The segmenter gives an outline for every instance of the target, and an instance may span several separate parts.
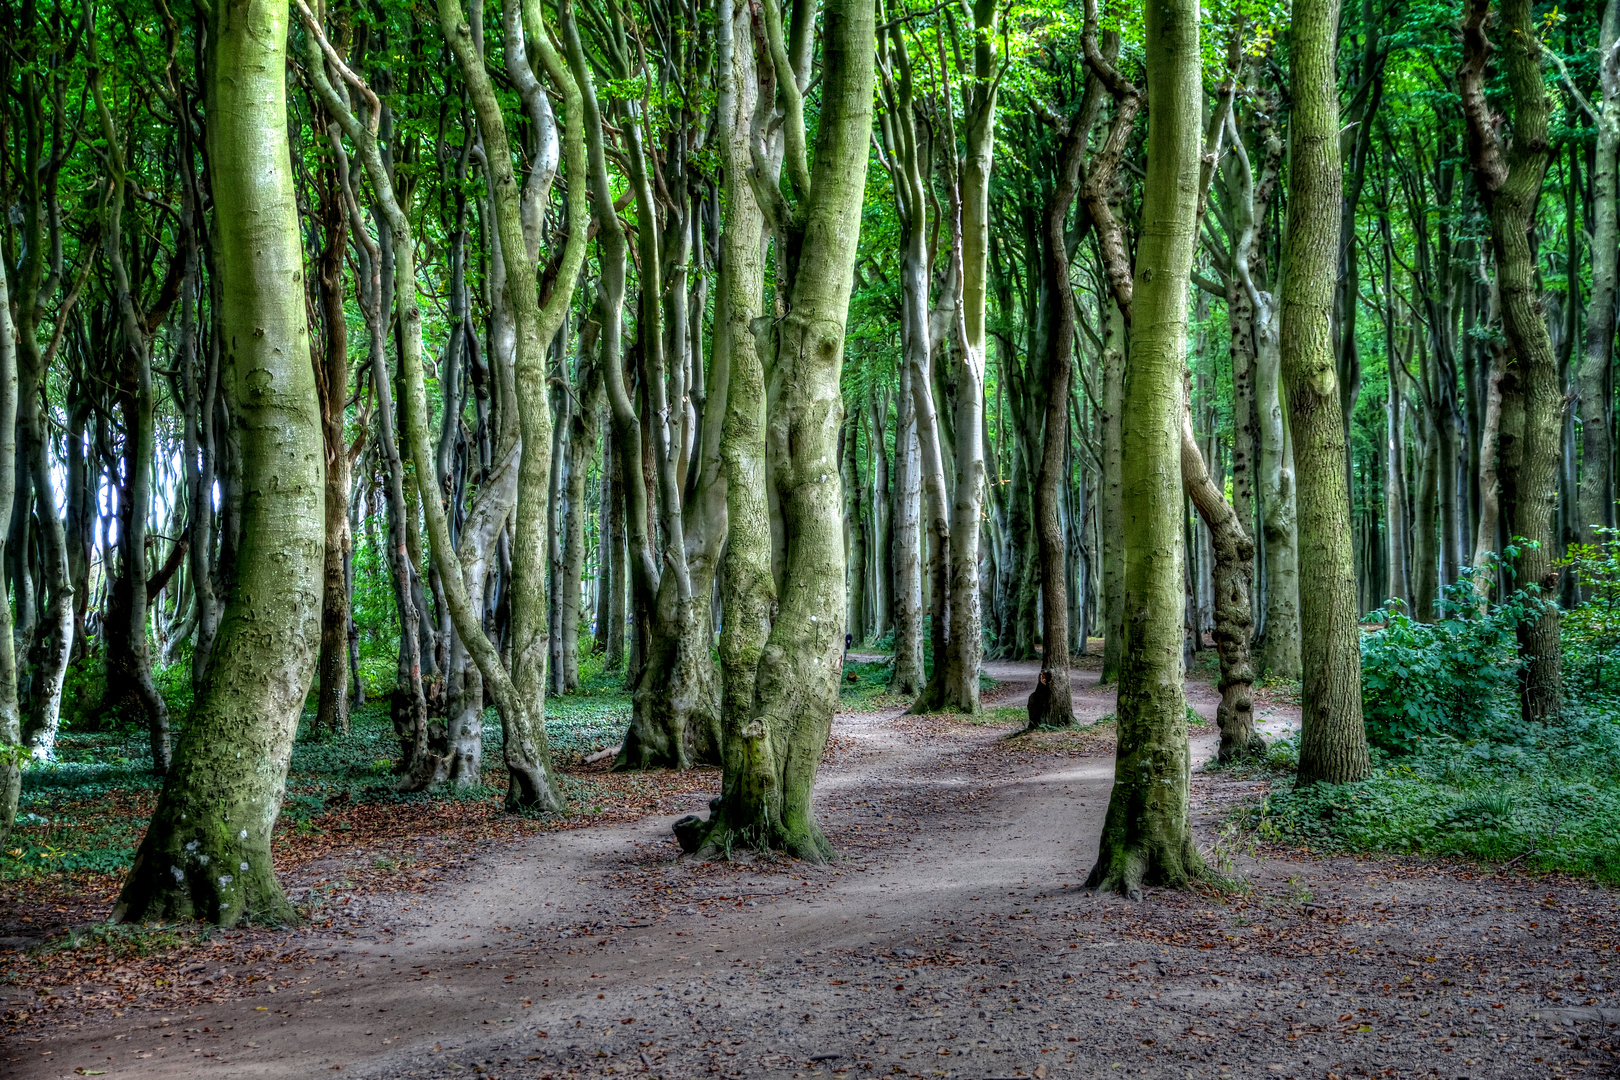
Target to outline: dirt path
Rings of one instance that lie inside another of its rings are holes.
[[[889,713],[840,714],[818,792],[821,819],[844,858],[837,866],[698,864],[677,860],[667,815],[626,825],[545,835],[488,852],[430,893],[355,900],[343,925],[291,935],[307,959],[253,969],[261,991],[189,1012],[130,1011],[3,1047],[17,1078],[105,1075],[110,1078],[514,1077],[734,1077],[1429,1076],[1481,1078],[1613,1074],[1614,996],[1615,899],[1582,883],[1493,877],[1393,860],[1236,860],[1253,889],[1236,897],[1153,891],[1141,905],[1083,892],[1112,779],[1112,739],[1106,730],[1008,739],[1011,728]],[[1223,804],[1248,792],[1240,780],[1196,776],[1193,811],[1205,843],[1214,843]],[[1112,692],[1097,690],[1095,671],[1076,671],[1076,713],[1090,720],[1113,710]],[[1035,667],[1000,664],[995,702],[1022,704]],[[1297,721],[1292,709],[1272,708],[1262,725],[1273,732]],[[1191,684],[1190,701],[1212,717],[1214,690]],[[1214,751],[1213,726],[1193,738],[1200,762]],[[203,971],[184,977],[241,979],[251,973]]]

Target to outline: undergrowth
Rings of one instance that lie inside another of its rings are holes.
[[[1274,778],[1267,795],[1237,812],[1240,821],[1263,839],[1299,845],[1319,853],[1359,851],[1422,854],[1525,867],[1530,870],[1591,875],[1620,884],[1620,723],[1611,715],[1581,715],[1554,727],[1527,731],[1515,722],[1495,724],[1472,741],[1444,735],[1430,738],[1409,753],[1396,755],[1374,748],[1372,772],[1359,782],[1294,789],[1291,777],[1297,765],[1297,739],[1276,742],[1263,762],[1243,767],[1250,775],[1269,772]]]

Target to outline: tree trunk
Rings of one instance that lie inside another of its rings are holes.
[[[1300,677],[1299,578],[1296,489],[1293,450],[1284,419],[1277,317],[1270,294],[1261,293],[1256,315],[1257,358],[1256,387],[1259,408],[1260,464],[1259,490],[1265,560],[1265,589],[1263,631],[1259,643],[1259,669],[1287,679]]]
[[[1498,9],[1504,40],[1498,51],[1511,93],[1513,139],[1504,156],[1484,87],[1485,67],[1490,47],[1484,28],[1490,0],[1466,0],[1462,24],[1463,58],[1457,79],[1468,129],[1468,151],[1477,187],[1490,217],[1504,332],[1509,350],[1507,371],[1501,385],[1504,399],[1501,438],[1502,511],[1512,537],[1523,537],[1515,567],[1518,586],[1534,594],[1535,609],[1517,625],[1518,644],[1525,663],[1520,673],[1521,715],[1526,722],[1554,722],[1561,716],[1562,696],[1557,587],[1560,573],[1553,526],[1562,435],[1563,391],[1549,333],[1537,292],[1535,260],[1529,235],[1550,153],[1547,137],[1549,107],[1542,72],[1540,48],[1528,0],[1503,0]],[[1522,427],[1508,421],[1515,413],[1522,413]],[[1521,441],[1517,448],[1506,445],[1511,437]]]
[[[511,671],[505,671],[458,574],[464,569],[451,546],[444,510],[420,467],[417,473],[432,546],[457,634],[473,655],[503,722],[503,755],[510,780],[506,808],[558,811],[565,806],[551,761],[544,722],[545,668],[549,650],[545,552],[552,425],[546,381],[546,356],[566,316],[585,253],[587,194],[582,183],[570,184],[567,199],[568,220],[572,222],[553,289],[543,310],[539,305],[534,263],[525,239],[520,193],[508,153],[487,154],[507,297],[516,321],[515,398],[521,445],[512,533],[510,596]],[[515,18],[515,0],[508,0],[503,45],[514,66],[524,59],[524,46],[536,48],[551,80],[562,88],[567,104],[566,159],[570,176],[581,179],[586,173],[581,91],[563,66],[540,22],[538,4],[525,4],[521,28]],[[499,148],[510,146],[500,103],[457,0],[438,0],[439,19],[464,80],[487,145]],[[413,455],[419,463],[430,460],[420,348],[420,314],[413,297],[401,297],[403,323],[418,355],[407,358],[407,423]],[[393,223],[396,234],[410,227],[402,212]]]
[[[600,371],[596,357],[596,347],[600,322],[587,322],[581,332],[578,381],[579,407],[571,412],[566,455],[565,514],[566,530],[560,591],[562,654],[562,683],[565,693],[577,690],[580,684],[580,633],[586,516],[585,494],[588,464],[596,449],[601,390]]]
[[[893,576],[894,668],[887,690],[896,696],[915,697],[921,693],[925,683],[921,614],[922,604],[922,575],[920,517],[921,493],[921,461],[916,429],[916,410],[911,388],[910,364],[900,364],[896,404],[894,508],[892,519]]]
[[[210,159],[234,165],[213,175],[215,255],[226,344],[226,383],[242,449],[243,514],[239,560],[207,675],[147,831],[113,912],[114,921],[143,922],[197,918],[229,926],[245,920],[285,923],[297,918],[274,875],[270,848],[298,719],[313,673],[321,607],[323,459],[317,389],[309,356],[302,288],[287,288],[303,274],[294,185],[287,136],[285,90],[287,7],[271,3],[218,4],[210,16],[207,85]]]
[[[684,850],[776,849],[813,862],[828,859],[833,853],[813,814],[813,787],[837,702],[843,644],[843,558],[842,509],[835,460],[842,409],[840,390],[844,327],[852,285],[872,121],[874,22],[871,0],[831,0],[823,6],[823,60],[813,179],[805,159],[801,86],[786,54],[779,11],[773,0],[763,3],[779,95],[786,105],[786,164],[799,203],[792,210],[756,169],[756,198],[775,198],[772,214],[779,227],[776,283],[786,311],[768,332],[770,393],[748,395],[751,418],[762,395],[771,403],[763,431],[765,454],[783,513],[787,561],[779,609],[761,651],[748,721],[728,741],[748,744],[726,753],[753,763],[722,797],[707,823],[685,818],[675,830]],[[757,512],[765,503],[761,484],[750,491],[753,520],[735,519],[734,529],[749,529],[751,574],[762,592],[768,537]],[[761,460],[759,442],[740,449],[743,459]],[[727,578],[744,578],[737,568]]]
[[[848,415],[842,431],[840,462],[840,474],[843,485],[846,563],[846,633],[855,645],[864,644],[867,639],[865,620],[867,547],[863,509],[863,490],[858,461],[857,448],[861,419],[860,412],[856,411]]]
[[[1620,2],[1609,0],[1604,5],[1597,46],[1602,106],[1596,121],[1596,148],[1590,176],[1592,188],[1591,291],[1586,313],[1582,361],[1577,379],[1581,443],[1578,529],[1580,542],[1593,545],[1598,540],[1597,528],[1615,526],[1610,429],[1612,408],[1610,393],[1616,314],[1617,263],[1620,259],[1620,230],[1617,226],[1617,156],[1620,152],[1620,21]]]
[[[1044,414],[1042,454],[1035,490],[1035,505],[1040,552],[1043,650],[1040,683],[1047,691],[1038,717],[1034,703],[1041,695],[1031,698],[1030,727],[1069,727],[1074,721],[1070,681],[1070,626],[1067,536],[1061,514],[1070,479],[1069,456],[1070,432],[1069,415],[1075,331],[1074,291],[1070,283],[1069,251],[1065,225],[1079,186],[1079,175],[1090,127],[1075,120],[1061,142],[1055,187],[1041,217],[1042,288],[1045,320],[1043,368]]]
[[[1394,336],[1391,332],[1386,341],[1388,379],[1386,407],[1385,501],[1387,578],[1385,585],[1385,599],[1409,602],[1411,594],[1407,585],[1407,538],[1405,476],[1404,395],[1400,373],[1401,367],[1395,352]],[[1393,328],[1393,311],[1386,314]],[[1386,301],[1390,291],[1386,286]]]
[[[44,560],[44,581],[36,585],[46,590],[44,626],[33,626],[36,604],[30,588],[15,591],[16,625],[12,630],[18,642],[32,642],[17,679],[22,698],[22,736],[36,761],[52,758],[59,726],[63,686],[75,639],[75,597],[69,569],[65,531],[53,503],[44,402],[48,362],[39,340],[39,324],[46,314],[46,302],[59,288],[60,266],[46,267],[51,249],[60,249],[60,229],[54,225],[54,198],[46,193],[56,166],[49,163],[44,143],[43,88],[32,64],[19,69],[26,159],[18,162],[22,227],[18,236],[21,260],[15,284],[17,354],[16,449],[10,517],[26,517],[33,500],[46,510],[36,514]],[[20,542],[6,552],[7,562],[26,568],[30,553]]]
[[[349,725],[349,697],[348,642],[350,596],[347,567],[350,552],[349,509],[350,467],[344,425],[348,393],[347,332],[343,280],[348,239],[347,216],[335,175],[320,177],[320,217],[326,236],[316,270],[319,308],[324,333],[316,367],[325,461],[323,601],[319,658],[317,663],[318,695],[315,728],[331,732],[347,732]]]
[[[892,630],[893,589],[891,468],[886,439],[888,396],[874,393],[870,397],[868,437],[871,454],[871,486],[869,494],[872,521],[869,580],[870,584],[872,620],[869,632],[874,640],[881,640]]]
[[[1370,767],[1361,707],[1360,656],[1349,500],[1346,485],[1347,445],[1333,349],[1331,320],[1340,223],[1341,179],[1337,90],[1334,63],[1338,0],[1294,0],[1290,38],[1292,113],[1289,129],[1288,227],[1284,244],[1280,348],[1297,487],[1299,569],[1311,585],[1300,589],[1299,639],[1303,713],[1298,783],[1344,783],[1361,777]]]
[[[16,665],[12,635],[12,613],[10,604],[0,604],[0,849],[5,847],[14,825],[21,786],[21,765],[27,753],[23,738],[17,695]],[[16,458],[17,357],[6,273],[0,269],[0,463]],[[0,468],[0,521],[9,518],[16,485],[14,469]],[[4,554],[0,551],[0,565],[4,565]]]
[[[1113,789],[1088,887],[1119,891],[1139,899],[1144,885],[1180,886],[1203,871],[1188,819],[1190,768],[1182,674],[1184,587],[1182,543],[1184,500],[1181,471],[1182,384],[1187,342],[1190,272],[1196,237],[1202,98],[1197,4],[1191,0],[1168,0],[1145,10],[1147,98],[1154,104],[1149,117],[1141,231],[1131,286],[1131,362],[1123,385],[1122,442],[1125,637],[1117,709],[1118,747]]]
[[[1185,490],[1209,530],[1213,555],[1214,633],[1221,669],[1219,688],[1222,696],[1216,719],[1221,735],[1218,757],[1223,763],[1265,752],[1265,742],[1254,729],[1252,686],[1255,677],[1249,650],[1254,621],[1251,595],[1256,545],[1219,486],[1212,480],[1192,426],[1189,409],[1182,415],[1180,457]]]
[[[1101,507],[1103,526],[1102,557],[1105,633],[1103,662],[1099,682],[1105,684],[1118,682],[1124,654],[1124,585],[1122,451],[1121,438],[1124,382],[1128,333],[1123,314],[1116,305],[1108,305],[1107,330],[1103,344],[1102,490]]]
[[[986,368],[986,298],[990,219],[989,202],[1000,75],[996,57],[997,25],[1000,9],[995,0],[974,0],[972,7],[974,36],[973,71],[965,90],[965,151],[961,172],[962,283],[958,335],[962,346],[954,359],[953,381],[955,392],[954,441],[955,477],[950,528],[950,632],[945,668],[945,705],[953,712],[975,716],[981,711],[979,678],[983,652],[979,554],[984,483],[984,388]]]

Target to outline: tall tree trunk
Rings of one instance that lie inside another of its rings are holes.
[[[1066,221],[1079,187],[1079,175],[1090,125],[1075,119],[1061,142],[1055,187],[1042,214],[1041,252],[1045,316],[1043,369],[1044,413],[1042,455],[1034,493],[1040,556],[1043,650],[1040,681],[1048,690],[1041,717],[1031,710],[1030,726],[1062,728],[1074,722],[1070,680],[1070,624],[1067,538],[1061,513],[1070,478],[1069,458],[1070,432],[1069,416],[1075,331],[1074,291],[1070,283],[1070,265]]]
[[[1000,74],[996,54],[1000,8],[995,0],[973,0],[973,69],[964,91],[965,150],[961,171],[961,245],[960,350],[954,357],[954,485],[950,529],[950,632],[945,668],[945,705],[953,712],[975,716],[980,710],[980,670],[983,652],[979,557],[984,481],[984,388],[986,369],[986,300],[990,221],[989,201],[996,125],[995,121]]]
[[[17,368],[16,449],[10,518],[25,518],[34,499],[47,510],[37,515],[45,574],[45,625],[34,627],[36,603],[30,588],[16,590],[16,642],[31,642],[17,680],[22,699],[22,738],[38,761],[52,758],[58,730],[63,686],[75,639],[75,596],[69,570],[65,531],[52,502],[44,400],[49,361],[38,334],[49,299],[60,291],[62,242],[54,187],[63,159],[46,149],[45,83],[41,77],[47,63],[21,65],[18,91],[22,150],[17,170],[22,225],[17,238],[21,259],[11,292],[16,305]],[[15,529],[6,562],[26,568],[31,556]],[[46,34],[42,26],[33,32],[37,37]],[[59,309],[57,318],[65,320],[67,312]],[[37,17],[34,7],[23,11]]]
[[[755,198],[772,200],[768,214],[778,228],[776,283],[786,311],[768,332],[770,385],[764,449],[783,512],[786,564],[779,609],[760,654],[749,718],[737,733],[752,746],[734,752],[755,762],[749,783],[735,785],[706,823],[687,818],[676,830],[684,850],[736,846],[780,850],[814,862],[831,857],[831,847],[814,818],[813,789],[837,700],[843,645],[843,562],[842,507],[833,463],[842,415],[840,375],[872,124],[874,19],[872,0],[828,0],[823,9],[821,92],[813,175],[806,160],[802,104],[808,62],[796,72],[790,64],[776,0],[764,0],[763,9],[779,96],[785,108],[786,166],[797,203],[791,207],[756,167]],[[753,528],[752,563],[756,575],[763,567],[764,542],[757,520],[733,525]],[[758,462],[757,442],[745,452]],[[763,502],[756,493],[751,501],[756,511]]]
[[[921,461],[916,429],[916,415],[909,364],[900,365],[896,403],[894,504],[892,540],[894,584],[893,588],[894,650],[895,662],[888,689],[891,694],[913,698],[922,692],[925,682],[922,630],[922,566],[920,520],[921,490]]]
[[[1260,669],[1285,679],[1301,676],[1300,573],[1295,452],[1285,423],[1278,319],[1270,293],[1260,293],[1256,311],[1256,387],[1259,421],[1260,465],[1259,488],[1265,561],[1265,589],[1263,630],[1258,649]]]
[[[316,368],[325,456],[324,563],[316,729],[347,732],[349,725],[348,631],[350,620],[350,593],[347,569],[350,552],[349,511],[350,465],[344,427],[348,392],[347,332],[343,282],[348,235],[346,210],[335,174],[320,178],[320,218],[326,237],[316,270],[318,299],[323,335]]]
[[[1299,570],[1311,587],[1299,589],[1302,728],[1298,783],[1341,783],[1360,778],[1370,766],[1361,708],[1359,634],[1349,501],[1346,485],[1347,441],[1331,333],[1342,196],[1337,93],[1334,62],[1339,6],[1337,0],[1294,0],[1290,33],[1292,113],[1289,128],[1288,227],[1284,244],[1280,347],[1297,486]]]
[[[1419,620],[1429,622],[1434,620],[1439,587],[1438,554],[1436,545],[1437,523],[1438,441],[1431,415],[1425,410],[1422,435],[1417,448],[1420,456],[1416,471],[1416,488],[1413,499],[1413,614]]]
[[[451,546],[443,506],[425,485],[422,492],[432,546],[457,634],[473,654],[503,722],[503,754],[510,780],[506,801],[508,809],[560,810],[564,804],[550,758],[544,722],[545,668],[549,646],[545,554],[552,423],[546,383],[546,355],[565,319],[585,253],[587,197],[583,182],[570,183],[567,199],[569,231],[553,290],[543,310],[539,305],[533,258],[526,243],[520,194],[513,171],[504,115],[458,0],[439,0],[438,13],[486,141],[507,294],[516,321],[515,398],[521,442],[512,543],[510,594],[511,671],[507,674],[456,572],[462,569]],[[581,93],[543,30],[537,1],[523,4],[521,28],[515,16],[516,0],[507,0],[502,45],[516,67],[528,46],[537,50],[550,80],[562,89],[567,105],[566,164],[577,182],[586,175]],[[421,363],[414,356],[408,364],[407,414],[411,448],[418,462],[430,460]],[[421,316],[411,296],[402,319],[419,349]],[[394,223],[395,232],[408,225],[402,212]],[[429,479],[418,469],[419,487]]]
[[[8,842],[15,820],[21,785],[21,764],[27,752],[22,735],[21,718],[17,695],[16,665],[12,635],[12,610],[9,604],[0,603],[0,849]],[[17,358],[6,271],[0,267],[0,463],[16,458]],[[0,468],[0,521],[9,518],[16,485],[15,470]],[[0,553],[0,566],[5,562]]]
[[[1407,585],[1407,527],[1405,509],[1405,464],[1404,399],[1398,362],[1389,362],[1388,367],[1386,442],[1385,502],[1386,506],[1387,580],[1385,586],[1385,598],[1407,602],[1411,595]],[[1395,356],[1392,350],[1386,355]]]
[[[1617,262],[1620,258],[1620,230],[1617,225],[1617,160],[1620,151],[1620,0],[1607,0],[1603,9],[1597,48],[1602,102],[1596,121],[1596,146],[1590,178],[1592,187],[1591,292],[1587,308],[1582,360],[1577,381],[1582,449],[1577,523],[1581,543],[1591,544],[1597,541],[1596,528],[1615,526],[1610,429],[1612,407],[1610,392],[1616,317]]]
[[[286,287],[304,272],[285,114],[287,6],[257,2],[216,5],[211,16],[206,70],[210,160],[233,163],[213,176],[215,266],[221,279],[222,325],[227,336],[225,380],[242,449],[243,516],[239,557],[204,687],[180,740],[160,798],[112,915],[116,921],[141,922],[197,918],[230,926],[244,920],[286,923],[297,918],[274,875],[270,847],[299,716],[313,673],[321,607],[323,458],[317,390],[309,355],[302,289]]]
[[[1116,305],[1110,305],[1102,356],[1103,384],[1101,517],[1103,522],[1102,551],[1102,572],[1105,632],[1103,662],[1099,682],[1105,684],[1118,682],[1124,655],[1124,561],[1123,542],[1124,514],[1121,457],[1124,449],[1121,442],[1124,379],[1126,364],[1127,328],[1123,314]]]
[[[110,372],[114,396],[123,420],[122,467],[118,490],[118,565],[110,584],[103,634],[106,686],[99,713],[140,720],[148,729],[154,772],[162,776],[169,768],[171,755],[168,709],[154,682],[149,645],[146,540],[155,465],[155,402],[150,353],[150,318],[138,310],[123,252],[122,214],[127,191],[124,152],[104,95],[93,24],[86,38],[90,70],[89,85],[103,135],[108,145],[109,184],[103,208],[102,241],[112,278],[120,325],[122,349],[115,345],[116,369]],[[34,485],[40,519],[55,517],[51,498],[52,486],[36,474]],[[65,622],[67,612],[59,612],[51,623]],[[43,444],[37,466],[44,464]]]
[[[843,429],[840,476],[843,483],[846,563],[846,633],[855,645],[867,641],[867,630],[865,622],[867,549],[865,527],[866,522],[862,507],[863,486],[859,471],[857,447],[862,418],[858,411],[848,415]]]
[[[1119,307],[1131,309],[1130,363],[1123,389],[1122,434],[1125,641],[1117,709],[1118,745],[1114,785],[1088,887],[1115,890],[1138,899],[1145,884],[1182,885],[1202,871],[1188,816],[1190,765],[1182,675],[1184,556],[1182,540],[1184,503],[1181,469],[1182,386],[1187,340],[1190,271],[1195,244],[1202,120],[1198,6],[1193,0],[1168,0],[1145,11],[1147,98],[1151,100],[1142,222],[1133,280],[1123,281]],[[1088,0],[1088,24],[1094,25],[1094,2]]]
[[[719,647],[722,676],[722,790],[707,824],[691,819],[676,829],[683,848],[726,850],[735,836],[745,844],[766,844],[781,810],[776,759],[754,712],[757,674],[772,625],[776,596],[766,484],[765,454],[767,394],[761,353],[752,324],[763,308],[765,217],[747,178],[753,166],[750,137],[761,91],[749,5],[719,0],[718,122],[724,159],[726,209],[715,320],[715,364],[727,373],[725,388],[711,387],[710,394],[726,400],[719,446],[725,477],[727,540],[721,588],[722,626]]]
[[[1513,139],[1504,154],[1484,88],[1485,68],[1490,49],[1484,28],[1490,0],[1467,0],[1462,21],[1463,59],[1457,78],[1467,125],[1469,156],[1477,187],[1490,216],[1503,326],[1509,350],[1508,365],[1500,387],[1504,399],[1501,437],[1502,512],[1511,537],[1523,537],[1515,567],[1518,587],[1533,591],[1538,605],[1517,627],[1518,644],[1525,663],[1520,673],[1521,713],[1526,722],[1556,721],[1561,713],[1562,693],[1557,586],[1560,574],[1553,527],[1562,436],[1563,396],[1557,362],[1537,292],[1534,256],[1529,235],[1550,153],[1547,135],[1549,109],[1538,43],[1529,0],[1504,0],[1498,6],[1504,41],[1497,50],[1511,91]],[[1520,425],[1509,420],[1522,414]]]
[[[580,684],[580,631],[587,508],[585,497],[588,464],[595,451],[600,408],[601,384],[596,351],[600,322],[587,322],[582,329],[579,355],[581,369],[577,377],[580,407],[571,411],[566,454],[565,514],[566,528],[560,589],[562,654],[562,683],[565,693],[577,690]]]
[[[886,443],[888,416],[888,396],[873,393],[869,400],[869,418],[868,437],[871,454],[871,486],[869,494],[872,522],[869,558],[872,621],[869,634],[875,639],[883,639],[892,629],[893,595],[891,461]]]

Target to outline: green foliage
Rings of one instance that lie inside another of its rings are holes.
[[[1519,662],[1514,632],[1525,606],[1522,598],[1481,611],[1471,575],[1447,589],[1437,623],[1423,623],[1408,615],[1402,604],[1394,600],[1368,618],[1383,623],[1382,628],[1361,635],[1363,706],[1369,743],[1392,753],[1406,753],[1435,736],[1475,737],[1486,725],[1511,714]]]
[[[1574,575],[1582,600],[1571,610],[1566,612],[1560,626],[1565,685],[1569,692],[1611,701],[1620,695],[1620,529],[1599,529],[1600,539],[1596,545],[1571,545],[1567,559],[1568,570]]]
[[[1466,741],[1444,734],[1425,739],[1404,756],[1391,757],[1375,750],[1375,768],[1365,780],[1343,786],[1316,785],[1304,790],[1276,790],[1245,813],[1264,838],[1305,844],[1313,849],[1421,853],[1520,864],[1535,870],[1594,874],[1608,881],[1620,881],[1620,723],[1612,715],[1580,715],[1558,727],[1524,730],[1512,719],[1484,726],[1481,738]],[[1287,757],[1298,752],[1293,739],[1273,747],[1274,767],[1291,768]]]
[[[98,722],[98,708],[105,692],[105,670],[99,657],[86,656],[70,664],[65,675],[60,718],[64,730],[91,730]]]

